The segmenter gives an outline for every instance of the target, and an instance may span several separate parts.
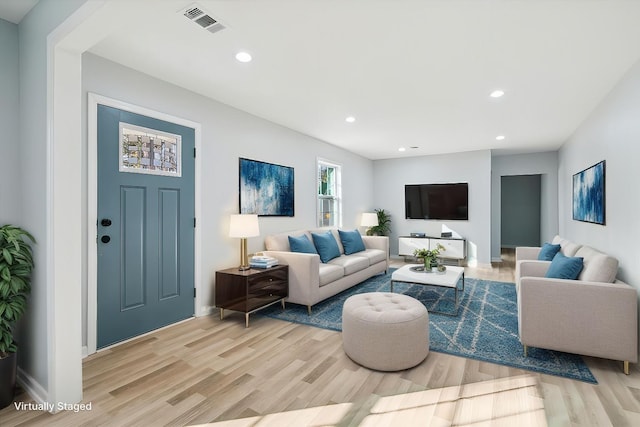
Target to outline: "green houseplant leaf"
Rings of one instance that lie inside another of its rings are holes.
[[[0,226],[0,354],[0,358],[4,358],[10,353],[16,352],[17,348],[13,335],[13,327],[26,310],[28,297],[31,290],[31,274],[34,267],[31,245],[35,243],[34,237],[28,232],[19,227],[11,225]]]

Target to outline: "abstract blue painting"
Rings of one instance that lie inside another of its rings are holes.
[[[260,216],[294,216],[294,168],[247,159],[240,158],[239,170],[240,186],[240,214],[256,214]]]
[[[604,160],[584,170],[573,175],[573,219],[575,220],[605,225],[605,162]]]

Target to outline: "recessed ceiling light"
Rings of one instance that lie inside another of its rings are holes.
[[[398,150],[398,151],[403,152],[406,150],[404,147],[400,147]]]
[[[497,138],[495,139],[500,141],[505,139],[505,136],[504,135],[500,135],[496,137]]]
[[[235,57],[240,62],[246,63],[251,61],[252,60],[252,56],[249,53],[245,52],[238,52]]]
[[[503,90],[495,90],[489,94],[493,98],[498,98],[502,97],[505,93]]]
[[[352,123],[356,121],[355,117],[351,116],[347,116],[349,117],[346,117],[345,121],[349,123]]]

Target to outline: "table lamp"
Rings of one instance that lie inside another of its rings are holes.
[[[259,229],[258,216],[251,214],[233,214],[230,218],[229,237],[241,238],[240,256],[241,258],[241,264],[238,269],[242,271],[250,269],[250,267],[247,252],[247,237],[253,237],[260,235]]]
[[[375,226],[379,225],[377,213],[363,213],[362,215],[361,222],[361,226],[369,228]]]

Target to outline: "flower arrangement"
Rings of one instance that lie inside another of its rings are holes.
[[[430,270],[433,263],[441,251],[446,251],[445,247],[438,243],[436,247],[430,250],[425,248],[419,249],[414,250],[414,256],[418,258],[423,258],[424,264],[426,270]]]

